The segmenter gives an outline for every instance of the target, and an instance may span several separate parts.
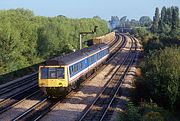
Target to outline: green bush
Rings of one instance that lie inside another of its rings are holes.
[[[145,121],[164,121],[164,119],[159,112],[150,112],[146,114],[143,119]]]
[[[108,28],[107,23],[105,20],[93,18],[72,19],[64,16],[49,17],[35,16],[32,11],[23,9],[12,9],[10,10],[0,10],[0,53],[0,75],[2,75],[14,71],[30,66],[34,64],[42,62],[44,60],[70,52],[79,48],[79,32],[86,31],[92,31],[94,28],[94,26],[98,26],[97,32],[96,32],[96,36],[102,35],[108,32]],[[88,35],[83,38],[83,40],[89,39],[94,37],[95,35]]]
[[[166,48],[162,50],[152,51],[149,55],[145,57],[145,63],[143,69],[143,76],[144,82],[154,100],[158,101],[159,104],[162,104],[168,108],[171,107],[173,107],[175,103],[180,95],[180,90],[179,92],[180,84],[180,66],[177,65],[180,65],[180,49],[177,47],[166,47]]]
[[[135,105],[131,102],[130,101],[127,105],[127,111],[124,113],[120,113],[119,116],[118,120],[121,121],[141,121],[141,117],[139,113],[138,112],[138,108],[134,106]]]

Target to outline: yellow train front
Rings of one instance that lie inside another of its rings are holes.
[[[57,97],[63,95],[61,92],[65,92],[67,90],[68,84],[67,74],[67,70],[66,66],[58,66],[50,65],[52,66],[48,65],[50,66],[39,66],[39,87],[41,87],[41,89],[45,94],[50,96],[53,97]]]
[[[54,97],[58,97],[63,95],[75,88],[79,85],[81,80],[79,79],[82,77],[87,77],[88,73],[92,72],[94,70],[100,65],[104,62],[105,62],[109,54],[109,46],[105,44],[97,44],[99,45],[94,45],[75,52],[69,54],[62,57],[57,57],[46,61],[45,65],[41,66],[39,66],[39,80],[38,82],[39,86],[43,91],[43,92],[49,96]]]

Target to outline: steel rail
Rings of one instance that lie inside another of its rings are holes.
[[[37,107],[41,105],[43,105],[43,102],[44,104],[46,100],[47,102],[47,99],[43,99],[45,100],[42,100],[42,102],[40,102],[35,105],[22,114],[12,120],[14,121],[19,120],[23,120],[24,117],[29,117],[27,115],[30,113],[32,113],[30,112],[36,109],[36,107]],[[59,102],[57,102],[48,107],[46,111],[42,112],[41,114],[36,117],[34,117],[32,116],[33,121],[34,119],[35,121],[40,119],[49,112],[58,104],[62,101],[59,100]],[[119,46],[120,50],[123,46],[124,44],[125,46],[125,41],[119,43],[122,43],[119,45],[120,47]],[[119,37],[117,37],[117,42],[119,39]],[[108,62],[113,58],[111,57]],[[31,119],[31,118],[25,118],[26,119]],[[67,96],[71,94],[70,92]],[[118,44],[116,47],[117,49]],[[91,78],[92,80],[92,77]]]
[[[122,65],[118,65],[120,66],[118,67],[113,75],[109,81],[102,90],[100,94],[98,94],[98,95],[91,105],[90,105],[83,115],[81,117],[79,120],[80,121],[82,121],[87,115],[95,104],[95,102],[96,104],[99,98],[100,100],[100,98],[105,90],[106,90],[108,86],[112,81],[112,80],[116,73],[126,61],[130,55],[132,53],[129,53],[121,64]],[[131,47],[130,50],[132,47],[131,45]],[[122,78],[122,77],[121,76],[121,78]]]
[[[114,100],[116,97],[122,85],[122,83],[118,87],[116,90],[115,94],[113,95],[113,97],[106,108],[101,118],[100,121],[103,121],[106,115],[107,115],[107,112],[108,112],[109,108],[110,108]],[[123,79],[125,77],[130,68],[130,67],[133,64],[133,62],[136,57],[136,54],[135,53],[130,63],[129,64],[128,68],[126,68]],[[135,52],[137,48],[137,45],[135,45]],[[121,79],[122,82],[124,81]],[[136,41],[136,40],[135,40]],[[135,43],[136,43],[136,42]]]
[[[29,95],[25,97],[19,101],[15,101],[14,103],[14,100],[12,104],[2,108],[1,106],[0,110],[0,114],[1,114],[7,111],[8,110],[13,108],[14,107],[27,99],[32,97],[40,92],[40,90],[38,90]]]
[[[33,75],[30,77],[28,77],[24,79],[14,83],[8,85],[1,88],[0,89],[0,96],[11,91],[20,87],[27,84],[32,82],[33,81],[37,80],[37,75]]]

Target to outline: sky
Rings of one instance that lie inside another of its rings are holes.
[[[137,20],[142,16],[148,16],[151,18],[153,17],[155,9],[155,7],[159,7],[160,9],[164,6],[169,7],[174,6],[178,6],[180,9],[180,0],[70,0],[19,0],[0,0],[0,10],[14,9],[18,8],[22,8],[29,9],[33,11],[35,15],[40,16],[46,16],[51,17],[59,15],[63,15],[70,18],[92,18],[92,17],[97,15],[106,20],[110,20],[111,16],[117,16],[120,18],[126,15],[128,19],[137,19]]]

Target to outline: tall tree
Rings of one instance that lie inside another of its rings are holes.
[[[127,16],[123,16],[120,20],[120,27],[125,27],[125,23],[126,23]]]
[[[179,11],[178,7],[172,7],[172,29],[177,29],[179,26]]]
[[[158,27],[160,18],[159,9],[160,8],[156,7],[155,14],[155,16],[153,18],[153,24],[151,28],[152,32],[156,33],[157,31],[158,33]]]
[[[171,30],[171,23],[170,25],[171,21],[170,23],[171,16],[170,18],[171,14],[171,10],[167,9],[165,8],[167,7],[163,7],[161,11],[161,15],[158,28],[160,33],[163,33],[168,34]]]
[[[166,7],[164,6],[161,11],[161,20],[163,23],[167,23],[165,22],[166,20]]]
[[[116,16],[111,16],[111,20],[109,22],[112,29],[113,29],[119,26],[119,18]]]
[[[150,26],[152,22],[152,21],[149,16],[142,16],[139,21],[142,26]]]

